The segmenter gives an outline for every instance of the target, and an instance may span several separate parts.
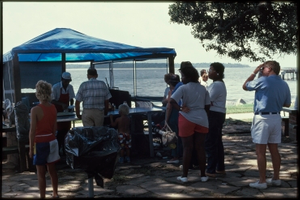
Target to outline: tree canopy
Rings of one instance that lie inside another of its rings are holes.
[[[297,54],[298,46],[298,33],[297,2],[246,2],[242,3],[234,2],[229,3],[223,2],[216,2],[196,1],[187,3],[181,2],[177,2],[169,6],[169,14],[171,22],[187,25],[192,27],[192,35],[199,40],[206,51],[212,50],[216,50],[217,54],[229,57],[239,61],[244,57],[248,58],[251,61],[265,61],[267,58],[272,60],[272,55],[278,54],[280,55]]]

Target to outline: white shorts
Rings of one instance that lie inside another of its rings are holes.
[[[281,143],[281,119],[282,121],[280,114],[275,114],[271,115],[254,115],[251,128],[251,134],[253,142],[253,143],[260,144],[266,144],[271,143],[276,144]]]

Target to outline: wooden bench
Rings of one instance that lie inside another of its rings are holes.
[[[289,116],[281,116],[282,120],[282,121],[284,124],[284,130],[282,135],[285,136],[289,136]]]
[[[7,146],[7,136],[3,136],[3,133],[2,135],[2,158],[4,158],[6,159],[8,155],[15,154],[17,154],[18,159],[17,157],[16,169],[18,172],[22,172],[26,170],[28,170],[33,171],[34,169],[32,161],[33,160],[29,158],[29,144],[24,142],[17,141],[17,144],[15,145]],[[16,131],[15,127],[4,127],[3,129],[2,127],[2,132],[9,133],[14,132]]]
[[[298,120],[298,110],[294,108],[288,108],[284,107],[283,110],[282,123],[283,121],[285,125],[285,129],[284,136],[288,136],[291,139],[297,141],[298,136],[299,138],[298,134],[297,130],[298,130],[297,126]],[[286,117],[286,113],[288,113],[288,114]]]
[[[2,127],[2,138],[1,136],[2,144],[2,160],[4,159],[8,159],[8,155],[14,154],[18,155],[19,151],[17,144],[9,144],[12,146],[7,146],[7,134],[8,134],[12,133],[16,131],[15,127]],[[20,165],[19,160],[20,159],[14,159],[14,163],[16,160],[16,169],[18,169]]]
[[[7,157],[7,155],[12,154],[17,154],[19,153],[18,146],[12,146],[6,147],[8,146],[2,146],[2,158],[6,159]],[[4,139],[3,137],[2,139]]]

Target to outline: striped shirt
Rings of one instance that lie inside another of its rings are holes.
[[[104,102],[112,97],[110,92],[108,88],[104,82],[96,79],[92,78],[87,81],[83,82],[80,86],[76,95],[75,99],[80,102],[82,101],[83,103],[83,109],[97,109],[104,110],[105,107]]]

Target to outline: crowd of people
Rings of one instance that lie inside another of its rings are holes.
[[[169,126],[178,136],[177,142],[172,150],[172,158],[167,163],[179,163],[182,157],[182,175],[176,178],[179,182],[188,182],[188,170],[193,166],[198,166],[200,171],[200,180],[205,183],[210,177],[214,177],[218,174],[226,175],[224,160],[224,149],[222,139],[222,129],[225,119],[227,90],[223,79],[225,68],[223,64],[218,62],[211,63],[208,72],[201,69],[200,74],[190,61],[183,61],[180,66],[179,72],[182,78],[177,74],[167,73],[164,78],[167,85],[162,102],[166,108],[164,126]],[[83,126],[103,126],[105,116],[109,110],[109,100],[112,96],[105,82],[97,79],[98,75],[96,68],[88,68],[87,73],[88,80],[81,84],[76,95],[71,84],[72,79],[70,73],[64,72],[59,83],[52,85],[42,80],[38,81],[36,85],[36,96],[40,103],[31,109],[31,115],[29,139],[29,156],[34,159],[32,164],[36,165],[40,194],[40,198],[45,198],[46,184],[45,174],[47,170],[50,176],[53,190],[53,197],[58,197],[58,179],[55,167],[55,163],[59,161],[64,152],[64,138],[70,127],[70,123],[56,123],[57,112],[63,112],[75,103],[76,116],[82,120]],[[279,175],[281,160],[277,144],[281,142],[281,119],[280,112],[283,107],[289,107],[291,103],[291,97],[289,86],[278,76],[280,69],[279,63],[275,61],[267,61],[256,68],[242,86],[245,91],[255,91],[254,112],[251,133],[253,141],[256,145],[257,162],[259,173],[259,181],[248,185],[253,188],[264,189],[269,185],[280,186],[281,182]],[[119,107],[120,116],[114,120],[110,115],[111,126],[116,128],[119,134],[119,140],[121,148],[120,162],[130,162],[130,151],[131,145],[129,109],[128,105],[122,103]],[[266,179],[266,152],[267,146],[271,154],[274,173],[272,179]],[[81,101],[83,110],[81,115],[80,110]],[[212,84],[208,84],[208,78],[212,80]],[[261,73],[259,77],[255,79],[257,73]]]
[[[176,178],[183,182],[188,182],[188,170],[199,165],[201,181],[206,182],[209,176],[215,177],[215,173],[225,173],[224,158],[224,152],[222,140],[222,126],[225,120],[226,108],[225,109],[227,91],[223,80],[225,67],[220,63],[212,63],[208,74],[205,69],[200,71],[201,77],[191,62],[187,61],[181,63],[179,71],[181,75],[181,83],[173,91],[166,106],[166,111],[165,124],[171,124],[177,128],[173,130],[179,137],[176,147],[177,154],[170,160],[166,163],[179,163],[179,159],[182,154],[182,176]],[[170,112],[178,112],[170,122]],[[208,77],[214,81],[209,86],[207,83]],[[214,128],[209,128],[209,124],[214,124]],[[206,167],[206,156],[209,164]]]
[[[71,122],[57,122],[57,112],[68,112],[70,107],[74,104],[74,99],[77,118],[82,120],[83,126],[103,126],[104,116],[107,115],[109,106],[109,99],[112,97],[109,90],[104,81],[97,80],[98,75],[97,70],[93,68],[89,68],[87,71],[87,75],[88,81],[82,82],[75,97],[73,86],[69,83],[72,81],[71,74],[67,72],[62,73],[61,77],[61,81],[53,85],[43,80],[38,81],[35,88],[36,90],[36,96],[39,101],[39,104],[31,109],[30,121],[29,144],[29,155],[33,160],[33,165],[35,165],[37,170],[38,182],[41,198],[45,198],[46,188],[46,171],[50,175],[53,192],[52,194],[53,198],[58,198],[58,180],[55,163],[59,161],[64,154],[64,139],[71,126]],[[124,107],[126,109],[120,108],[121,117],[114,122],[112,120],[112,126],[118,126],[119,138],[125,134],[128,134],[129,120],[125,117],[128,113],[128,108]],[[83,110],[81,115],[80,113],[80,103],[83,102]],[[125,148],[130,148],[130,144],[127,143]],[[130,156],[128,149],[125,155]],[[120,141],[122,148],[124,143]],[[130,159],[126,158],[127,162],[130,162]]]
[[[188,170],[197,164],[200,171],[200,179],[203,183],[211,177],[216,177],[217,174],[225,175],[224,150],[222,139],[222,128],[225,121],[227,89],[223,79],[225,68],[223,64],[216,62],[211,64],[208,73],[204,70],[200,70],[200,75],[190,62],[182,62],[179,71],[181,75],[181,83],[171,94],[165,104],[167,108],[165,122],[166,124],[171,123],[169,118],[171,109],[178,111],[176,122],[178,129],[174,129],[181,140],[183,148],[182,161],[182,175],[176,178],[182,182],[188,182]],[[281,186],[281,181],[279,175],[281,159],[278,150],[278,145],[281,141],[281,119],[280,112],[283,107],[290,107],[291,103],[291,94],[288,84],[279,77],[280,67],[279,63],[275,61],[267,61],[257,67],[242,86],[245,91],[255,91],[254,110],[254,114],[251,129],[252,140],[256,145],[257,162],[259,174],[259,181],[249,184],[250,187],[261,189],[266,189],[268,185]],[[267,146],[271,155],[274,173],[272,178],[266,179],[266,152]],[[179,163],[178,155],[166,163]],[[210,85],[207,82],[207,77],[213,81]],[[259,73],[258,79],[254,79],[257,73]]]

